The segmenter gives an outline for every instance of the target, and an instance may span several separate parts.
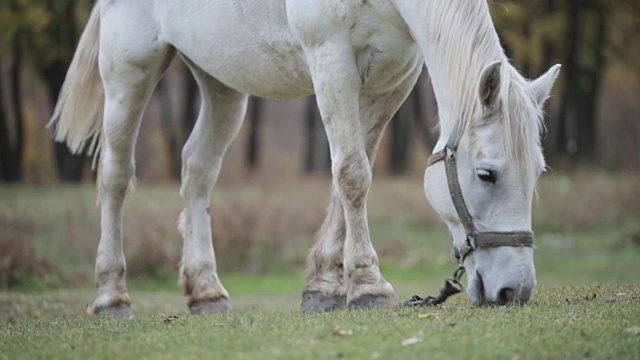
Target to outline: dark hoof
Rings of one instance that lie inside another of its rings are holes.
[[[349,309],[353,310],[360,309],[364,309],[383,308],[395,306],[397,302],[393,296],[377,296],[366,294],[350,301],[348,304]]]
[[[91,313],[97,316],[111,316],[115,317],[128,318],[133,317],[133,312],[130,305],[125,303],[121,303],[115,306],[107,307],[94,307]]]
[[[328,312],[346,308],[346,296],[327,296],[318,291],[312,291],[310,292],[303,292],[302,298],[301,311],[304,313],[309,313]]]
[[[195,301],[188,306],[192,314],[201,315],[218,313],[222,312],[226,312],[232,309],[230,302],[225,298],[221,297],[214,300],[203,300]]]

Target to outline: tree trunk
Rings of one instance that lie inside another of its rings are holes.
[[[543,39],[542,50],[543,58],[539,69],[537,69],[536,75],[544,74],[552,65],[554,52],[553,45],[553,39],[547,36]],[[556,145],[558,141],[557,134],[554,130],[551,134],[546,134],[546,127],[542,136],[542,143],[547,161],[553,161],[557,154],[558,149]],[[546,0],[544,3],[543,17],[550,18],[557,11],[556,2],[558,0]],[[557,128],[558,118],[557,113],[552,113],[548,111],[547,114],[547,123],[549,128]],[[547,101],[547,107],[549,106]]]
[[[247,145],[247,157],[246,159],[248,168],[253,170],[258,167],[260,158],[259,147],[260,118],[263,109],[263,99],[251,96],[249,108],[251,112],[249,118],[249,133]]]
[[[185,65],[184,70],[184,77],[185,81],[184,86],[185,95],[184,106],[184,118],[182,130],[183,134],[183,140],[182,144],[186,143],[195,125],[197,118],[196,109],[197,111],[199,97],[198,86],[190,70]]]
[[[10,145],[8,123],[8,119],[9,117],[5,110],[4,103],[5,99],[4,94],[4,88],[2,85],[5,81],[0,81],[0,179],[4,181],[10,181],[10,172],[12,153],[12,149]],[[0,55],[0,69],[2,69],[2,58]],[[0,72],[0,80],[4,80],[2,78],[2,72]]]
[[[305,124],[303,136],[305,140],[304,145],[303,172],[307,174],[311,173],[318,169],[323,173],[331,175],[331,157],[330,150],[325,130],[322,124],[322,119],[318,109],[316,96],[312,95],[307,98],[305,106]],[[318,151],[321,151],[320,156],[317,156]]]
[[[304,145],[303,172],[306,174],[312,173],[314,169],[314,165],[316,142],[316,113],[317,111],[316,100],[315,96],[310,96],[306,99],[305,110],[305,124],[303,136],[304,140],[305,138]]]
[[[429,152],[433,149],[437,140],[437,134],[429,129],[428,125],[431,121],[432,117],[430,113],[428,99],[433,97],[431,85],[427,83],[427,73],[423,68],[423,72],[419,78],[417,83],[414,88],[416,99],[415,103],[416,107],[415,127],[416,133],[421,139],[420,141],[424,146],[426,151]]]
[[[412,140],[412,127],[415,122],[415,118],[419,116],[419,94],[415,86],[414,88],[404,103],[396,113],[391,121],[391,128],[389,150],[389,173],[393,175],[400,175],[405,174],[410,162],[410,151]]]
[[[606,6],[595,0],[584,1],[576,0],[570,0],[567,7],[567,14],[569,19],[568,40],[570,44],[566,60],[566,79],[565,89],[558,121],[558,152],[563,152],[573,158],[585,160],[592,160],[597,152],[597,105],[602,75],[605,65],[605,57],[603,51],[603,47],[606,40],[608,15]]]
[[[580,113],[577,136],[578,154],[579,157],[586,160],[593,160],[597,152],[597,120],[598,98],[601,85],[601,80],[605,65],[604,44],[606,40],[608,14],[605,6],[596,1],[589,2],[590,8],[590,14],[595,22],[595,31],[591,30],[591,34],[595,35],[590,46],[586,47],[586,51],[591,52],[587,57],[594,60],[584,67],[581,82],[582,86],[581,91],[581,100],[578,107]]]
[[[550,68],[552,64],[553,54],[553,45],[552,40],[548,37],[543,38],[542,51],[543,59],[541,63],[541,66],[538,70],[537,74],[542,74]],[[543,12],[543,16],[547,17],[551,17],[556,11],[556,4],[557,0],[546,0]]]
[[[48,89],[49,98],[53,108],[57,101],[64,82],[66,73],[76,46],[77,30],[75,19],[75,15],[76,1],[66,1],[64,3],[56,5],[53,0],[47,0],[48,11],[52,16],[52,20],[48,30],[52,37],[57,42],[58,50],[63,54],[58,56],[52,61],[40,65],[39,69]],[[78,154],[72,154],[65,143],[54,143],[54,150],[57,174],[62,181],[69,182],[81,182],[87,160],[84,150]]]
[[[579,86],[578,71],[578,44],[580,40],[580,25],[581,11],[580,0],[567,0],[566,17],[568,19],[567,40],[569,44],[569,48],[564,62],[565,66],[565,87],[557,123],[557,140],[556,147],[557,153],[571,156],[577,151],[574,137],[569,128],[573,123],[575,118],[575,100],[577,88]]]
[[[2,158],[3,180],[10,182],[19,182],[22,178],[22,159],[24,142],[23,141],[23,124],[21,86],[22,56],[22,49],[21,45],[22,37],[22,32],[19,28],[15,35],[12,53],[12,63],[10,73],[10,88],[14,125],[13,129],[14,141],[10,141],[10,130],[8,124],[12,116],[4,116],[0,125],[0,137],[3,143],[0,147],[2,151]],[[15,6],[14,2],[11,6]]]
[[[15,154],[14,167],[15,165],[15,180],[19,182],[22,178],[22,162],[24,150],[24,122],[22,110],[21,74],[22,68],[22,40],[20,34],[18,34],[15,45],[14,56],[14,61],[12,69],[12,89],[15,115],[16,131]]]
[[[179,134],[176,130],[173,120],[173,112],[170,98],[167,87],[167,81],[164,76],[158,83],[156,87],[156,95],[159,99],[161,127],[167,145],[167,149],[169,159],[170,175],[173,180],[180,180],[181,176],[181,149],[179,145]]]
[[[65,143],[56,142],[54,147],[57,173],[61,180],[67,182],[81,182],[87,158],[83,150],[80,154],[72,154]],[[44,68],[44,75],[49,93],[51,104],[55,106],[61,90],[64,80],[68,63],[64,63],[58,61]]]

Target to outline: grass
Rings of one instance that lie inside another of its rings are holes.
[[[0,358],[13,359],[46,357],[51,359],[120,358],[151,358],[155,359],[194,358],[246,359],[267,358],[293,359],[306,358],[358,358],[409,359],[418,358],[441,359],[455,358],[502,359],[577,358],[601,358],[632,359],[640,357],[640,340],[634,327],[640,325],[640,285],[619,286],[549,287],[541,289],[529,306],[471,308],[466,299],[459,297],[444,306],[433,308],[398,308],[368,311],[343,311],[327,314],[305,315],[295,311],[241,311],[206,317],[165,314],[144,315],[131,319],[119,319],[84,317],[64,317],[51,321],[25,320],[16,324],[6,323],[0,326]]]
[[[201,318],[188,315],[176,278],[182,243],[174,226],[182,206],[176,185],[142,186],[128,200],[125,212],[125,249],[128,261],[129,286],[136,318],[127,320],[84,317],[85,307],[93,301],[92,273],[99,225],[93,186],[55,187],[0,186],[0,249],[18,250],[0,253],[0,278],[5,289],[0,291],[0,358],[212,358],[533,358],[640,358],[640,340],[633,326],[640,326],[640,224],[640,178],[636,175],[579,172],[572,175],[545,175],[539,185],[539,199],[534,205],[535,257],[539,286],[533,302],[523,307],[473,308],[464,295],[456,296],[444,306],[426,309],[395,309],[312,315],[298,314],[300,295],[304,282],[304,261],[324,214],[329,188],[328,179],[314,178],[288,182],[271,181],[222,184],[212,199],[213,229],[221,279],[231,294],[234,313]],[[423,198],[420,179],[375,179],[369,202],[369,221],[373,242],[380,257],[382,274],[395,286],[397,299],[436,293],[455,267],[446,230]]]

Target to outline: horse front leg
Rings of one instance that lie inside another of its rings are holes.
[[[202,93],[202,101],[199,115],[195,126],[183,150],[182,184],[180,192],[186,206],[180,217],[180,228],[184,242],[180,273],[180,281],[191,312],[195,314],[205,314],[225,311],[231,309],[228,292],[224,287],[218,277],[212,238],[209,210],[211,192],[218,177],[225,151],[238,132],[246,110],[247,96],[230,89],[205,73],[187,60]]]
[[[307,283],[303,292],[302,312],[315,312],[330,311],[346,307],[347,284],[343,280],[343,264],[344,256],[343,251],[346,227],[343,208],[339,197],[334,190],[325,220],[318,234],[316,243],[311,251],[307,261]],[[422,70],[421,62],[417,61],[413,69],[399,86],[388,94],[371,97],[361,95],[359,104],[361,130],[365,141],[365,149],[370,166],[373,167],[381,138],[387,125],[413,88]]]
[[[334,191],[342,206],[345,224],[344,230],[345,236],[343,251],[343,281],[346,287],[346,303],[348,307],[353,308],[389,306],[395,303],[393,287],[381,276],[377,255],[371,243],[367,219],[366,200],[371,183],[372,173],[365,146],[366,143],[359,117],[359,97],[361,80],[353,60],[353,55],[348,44],[328,41],[318,45],[308,52],[310,66],[320,110],[328,137],[331,152],[333,183]]]
[[[307,282],[303,291],[301,308],[302,312],[324,312],[345,308],[348,285],[344,280],[344,255],[343,250],[346,233],[345,215],[342,203],[337,192],[333,190],[329,207],[324,221],[318,233],[316,242],[307,259]],[[408,84],[385,96],[379,96],[374,99],[361,96],[360,105],[360,114],[362,133],[364,137],[366,154],[371,168],[373,167],[381,137],[389,121],[409,92],[412,84]],[[413,77],[406,82],[411,83]]]

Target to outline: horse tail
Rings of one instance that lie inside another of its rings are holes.
[[[97,3],[92,10],[88,23],[82,34],[76,51],[74,55],[61,90],[53,115],[46,128],[53,129],[55,141],[64,142],[74,154],[87,151],[89,155],[94,155],[94,164],[101,145],[102,122],[104,109],[104,90],[98,67],[100,15],[99,3]]]

